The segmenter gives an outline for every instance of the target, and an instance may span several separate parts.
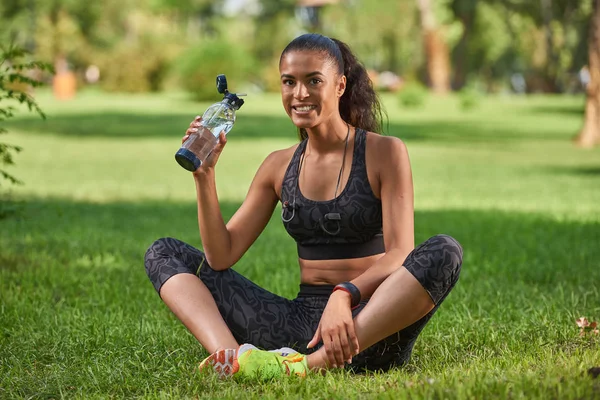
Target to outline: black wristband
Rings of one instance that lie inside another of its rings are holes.
[[[347,292],[351,295],[351,307],[353,308],[359,305],[359,304],[361,300],[361,295],[360,291],[355,285],[350,282],[342,282],[334,287],[334,291],[339,290],[343,290]]]

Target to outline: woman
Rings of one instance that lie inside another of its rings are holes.
[[[440,234],[414,248],[413,190],[410,164],[406,147],[400,139],[377,135],[380,106],[367,72],[344,43],[318,34],[307,34],[294,39],[283,51],[280,60],[282,102],[287,114],[299,129],[302,141],[293,147],[271,153],[259,168],[242,205],[225,225],[221,215],[215,185],[214,166],[226,142],[224,134],[209,160],[193,173],[197,191],[199,227],[204,253],[174,238],[159,239],[148,249],[145,262],[148,275],[165,303],[211,354],[201,365],[201,369],[214,369],[221,377],[235,375],[263,378],[293,374],[303,376],[309,371],[348,366],[355,370],[385,370],[408,361],[417,336],[457,281],[462,261],[462,248],[453,238]],[[287,231],[297,241],[301,278],[300,291],[296,300],[288,300],[262,289],[231,269],[264,229],[278,202],[282,202],[282,219]],[[199,129],[199,119],[195,119],[183,139]]]

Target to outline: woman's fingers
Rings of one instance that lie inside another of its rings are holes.
[[[218,157],[222,151],[224,147],[227,142],[225,133],[221,132],[219,136],[217,144],[213,150],[212,154],[213,153],[215,157],[219,158]],[[216,158],[215,159],[216,162]]]
[[[335,349],[332,336],[328,335],[329,334],[324,334],[323,338],[324,346],[327,358],[327,362],[329,367],[337,368],[338,364],[337,364],[335,356]]]
[[[359,348],[359,344],[354,325],[354,321],[351,321],[347,326],[347,330],[350,350],[352,356],[358,354],[360,350]],[[351,356],[350,359],[351,361]]]
[[[354,355],[358,354],[359,350],[359,346],[353,323],[351,322],[343,329],[333,329],[319,332],[322,336],[325,349],[329,365],[335,368],[338,367],[343,367],[345,363],[351,363]],[[311,342],[309,348],[313,346],[314,336]]]
[[[346,356],[346,349],[344,343],[348,344],[348,338],[346,335],[346,331],[340,330],[338,337],[333,340],[334,344],[336,365],[341,368],[345,364],[348,359]]]
[[[202,118],[201,116],[197,116],[190,124],[189,128],[187,129],[183,138],[182,139],[182,143],[183,143],[188,139],[191,134],[197,133],[199,128],[201,125]]]
[[[327,335],[323,334],[330,339],[326,342],[328,343],[324,343],[325,349],[330,366],[333,366],[334,368],[343,367],[345,362],[344,353],[341,336],[340,334],[332,333]]]
[[[320,324],[319,324],[312,339],[311,340],[307,345],[307,349],[309,349],[317,345],[321,340]]]
[[[342,366],[344,362],[351,363],[352,355],[351,343],[350,343],[346,330],[341,330],[340,333],[339,337],[339,341],[341,348]]]
[[[225,133],[224,131],[220,133],[218,142],[207,158],[200,168],[211,168],[215,166],[222,151],[227,142]]]

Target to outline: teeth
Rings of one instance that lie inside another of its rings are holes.
[[[304,112],[309,111],[314,108],[316,107],[312,106],[303,106],[301,107],[296,107],[296,110],[299,111]]]

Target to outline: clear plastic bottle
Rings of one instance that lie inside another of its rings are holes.
[[[235,112],[243,105],[244,101],[235,94],[228,92],[227,87],[226,79],[224,75],[217,76],[217,86],[219,93],[224,93],[224,97],[222,101],[212,105],[203,113],[201,124],[197,132],[192,133],[175,155],[176,161],[184,168],[190,171],[194,171],[200,167],[218,143],[218,138],[221,132],[228,133],[233,126],[236,118]]]

